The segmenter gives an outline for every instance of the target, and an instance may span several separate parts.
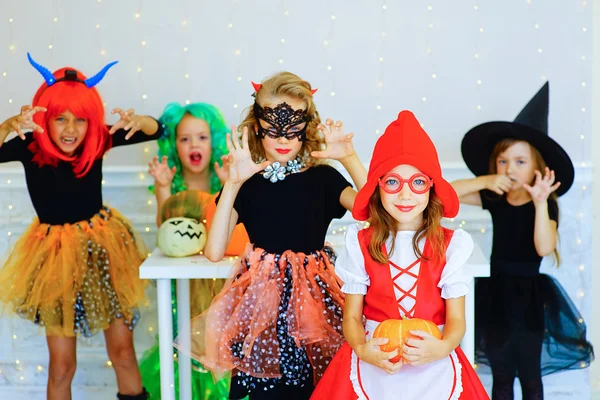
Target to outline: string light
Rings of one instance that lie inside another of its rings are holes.
[[[376,91],[375,101],[376,105],[375,109],[379,112],[382,108],[381,104],[384,104],[385,100],[385,90],[384,86],[385,78],[385,67],[384,63],[386,51],[387,25],[387,16],[386,14],[387,6],[384,1],[382,1],[379,16],[379,22],[378,26],[381,30],[381,34],[379,36],[379,45],[377,51],[379,55],[377,67],[377,76],[375,77]],[[384,125],[383,117],[384,118],[383,113],[378,113],[374,116],[374,120],[378,126]]]
[[[337,68],[336,63],[337,59],[331,55],[331,51],[330,44],[335,43],[335,15],[333,12],[333,0],[328,0],[327,3],[326,12],[330,17],[327,21],[327,30],[325,38],[323,40],[323,46],[322,50],[323,58],[323,62],[321,65],[327,70],[325,71],[330,96],[331,100],[330,101],[331,112],[335,114],[337,110],[336,106],[337,102],[335,98],[337,93],[336,74],[332,73],[333,70]],[[325,18],[324,14],[321,18]]]

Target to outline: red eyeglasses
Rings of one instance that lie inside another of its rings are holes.
[[[400,176],[394,173],[390,173],[379,179],[378,185],[387,193],[394,194],[401,191],[405,182],[409,184],[409,187],[414,194],[422,194],[428,191],[433,185],[433,180],[421,173],[418,173],[405,180]]]

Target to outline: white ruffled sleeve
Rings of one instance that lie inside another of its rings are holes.
[[[446,252],[446,264],[442,272],[441,278],[438,287],[442,289],[441,297],[445,299],[462,297],[468,293],[468,285],[473,278],[464,274],[464,266],[473,252],[474,245],[471,236],[465,231],[457,228],[454,232],[451,240]]]
[[[344,249],[341,252],[335,264],[335,271],[338,276],[344,283],[341,289],[345,294],[360,294],[365,295],[370,284],[370,279],[366,271],[364,259],[358,240],[358,227],[355,223],[348,227],[346,232]]]

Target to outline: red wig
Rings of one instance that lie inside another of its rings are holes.
[[[34,96],[32,107],[41,106],[48,110],[44,113],[36,113],[33,118],[34,122],[44,129],[44,133],[34,133],[34,140],[29,147],[30,151],[34,154],[33,161],[40,166],[49,165],[56,166],[59,161],[70,161],[73,165],[75,175],[79,178],[88,173],[94,162],[102,157],[111,146],[112,141],[104,121],[105,114],[102,100],[96,88],[88,88],[84,83],[73,81],[60,81],[49,86],[44,82]],[[68,110],[78,118],[85,118],[89,122],[85,138],[73,156],[67,156],[54,144],[49,134],[47,122]],[[74,68],[66,67],[53,72],[55,78],[63,78],[65,70]],[[77,77],[82,80],[87,79],[81,72],[77,71]]]

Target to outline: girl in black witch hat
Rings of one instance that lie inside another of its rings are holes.
[[[568,155],[547,133],[549,86],[547,82],[516,118],[514,122],[490,122],[475,127],[466,134],[462,142],[462,154],[467,166],[477,177],[452,182],[462,203],[480,206],[491,213],[493,224],[493,242],[491,258],[491,277],[479,279],[476,286],[477,308],[476,312],[477,362],[490,365],[493,376],[492,400],[513,399],[514,378],[518,376],[524,399],[543,399],[542,376],[563,370],[585,368],[593,360],[593,348],[586,338],[586,326],[576,308],[558,282],[550,276],[538,273],[543,256],[553,255],[558,265],[560,261],[557,247],[559,214],[557,197],[567,192],[574,180],[574,167]]]

